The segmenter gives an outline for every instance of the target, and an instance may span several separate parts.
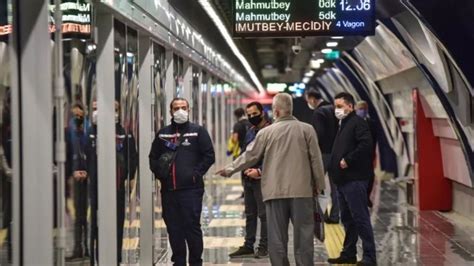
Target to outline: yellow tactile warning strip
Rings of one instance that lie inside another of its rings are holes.
[[[238,204],[240,205],[222,205],[219,207],[219,211],[222,212],[244,212],[245,208],[243,204]]]
[[[209,228],[218,227],[244,227],[245,225],[245,219],[212,219],[208,226]]]
[[[341,225],[339,224],[325,224],[325,240],[324,242],[328,255],[329,258],[333,258],[338,257],[342,249],[345,234],[343,229]]]
[[[7,235],[7,230],[9,229],[1,229],[0,232],[0,248],[3,247],[4,242],[5,243]]]

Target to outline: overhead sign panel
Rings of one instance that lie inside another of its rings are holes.
[[[234,19],[233,31],[234,37],[275,37],[308,36],[333,36],[356,35],[373,35],[375,31],[375,0],[233,0],[233,21]]]
[[[64,38],[74,38],[87,39],[91,38],[91,25],[92,9],[91,4],[89,0],[62,0],[60,6],[62,13],[62,30]],[[53,0],[50,0],[50,4],[49,8],[50,12],[50,31],[53,32],[56,30],[54,19],[55,6]]]

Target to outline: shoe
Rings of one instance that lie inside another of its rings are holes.
[[[376,266],[377,264],[373,262],[368,262],[360,261],[355,265],[360,266]]]
[[[240,257],[247,257],[255,256],[254,251],[254,250],[245,246],[242,246],[237,249],[237,250],[232,253],[229,254],[229,257],[233,258]]]
[[[355,265],[360,266],[376,266],[377,264],[373,262],[368,262],[360,261]]]
[[[255,258],[261,258],[268,257],[268,250],[265,248],[263,248],[259,247],[255,253]]]
[[[339,220],[335,220],[328,218],[325,217],[324,222],[328,224],[339,224]]]
[[[340,257],[336,258],[330,258],[326,261],[331,264],[353,264],[357,263],[357,258],[355,257],[350,258],[344,257]]]

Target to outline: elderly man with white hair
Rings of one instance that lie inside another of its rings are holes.
[[[253,165],[263,158],[263,163],[261,179],[261,189],[266,208],[268,233],[268,247],[271,264],[275,266],[284,265],[290,265],[287,253],[289,220],[293,223],[294,237],[294,252],[296,265],[314,265],[314,245],[313,240],[314,236],[313,197],[316,192],[325,189],[323,164],[316,134],[311,125],[301,122],[292,116],[293,107],[291,95],[284,93],[280,93],[274,97],[272,107],[275,119],[275,123],[259,131],[254,142],[250,143],[246,151],[233,162],[217,173],[224,176],[229,176]]]

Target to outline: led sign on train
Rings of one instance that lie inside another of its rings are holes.
[[[375,0],[233,0],[233,17],[234,21],[233,30],[234,37],[273,37],[296,36],[316,36],[373,35],[375,31]]]

